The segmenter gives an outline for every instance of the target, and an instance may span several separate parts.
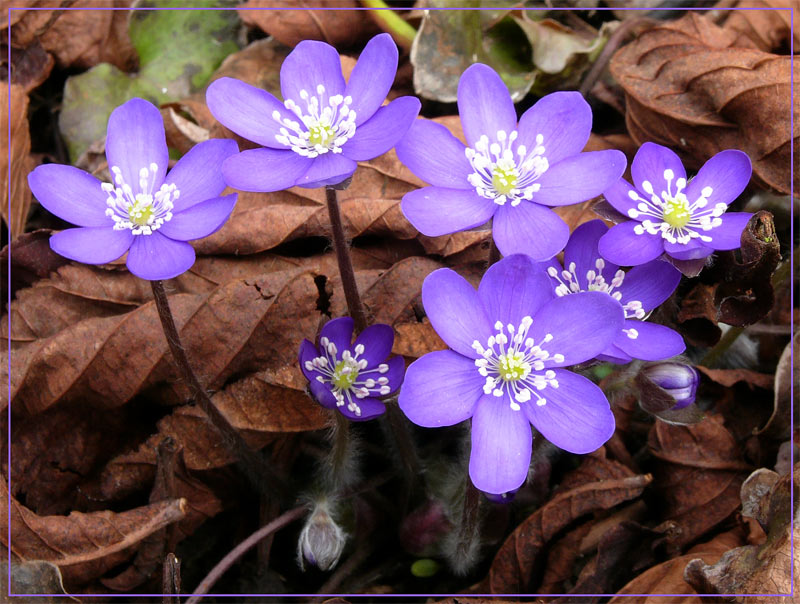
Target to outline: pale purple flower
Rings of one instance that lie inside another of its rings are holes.
[[[413,97],[401,97],[381,107],[394,81],[398,58],[396,45],[388,34],[379,34],[366,45],[346,84],[342,73],[339,55],[331,45],[317,41],[302,41],[284,60],[280,72],[282,102],[268,92],[232,78],[222,78],[209,85],[206,97],[208,107],[217,120],[237,134],[264,147],[241,152],[224,163],[223,171],[227,184],[240,190],[265,192],[282,190],[293,186],[316,187],[341,183],[353,174],[359,161],[371,159],[389,151],[403,136],[419,112],[421,102]]]
[[[563,368],[594,358],[609,346],[622,328],[623,314],[620,304],[603,292],[587,292],[556,298],[545,270],[525,255],[511,255],[489,267],[476,291],[466,280],[450,269],[439,269],[430,274],[423,283],[422,300],[431,324],[450,349],[426,354],[410,365],[397,402],[412,423],[425,427],[449,426],[472,418],[469,473],[474,486],[489,494],[511,493],[525,482],[531,460],[531,423],[553,444],[572,453],[591,453],[610,438],[616,425],[607,400],[600,388],[586,378]]]
[[[686,407],[695,401],[696,393],[700,378],[697,370],[689,364],[675,362],[669,362],[650,365],[642,369],[642,373],[653,383],[664,391],[676,401],[672,409],[677,410]]]
[[[437,236],[477,227],[492,219],[494,240],[501,254],[525,253],[540,261],[547,260],[564,248],[570,230],[562,219],[547,206],[564,206],[587,200],[598,195],[621,177],[626,165],[626,158],[620,151],[610,150],[581,153],[590,136],[592,118],[590,107],[578,92],[558,92],[545,96],[523,114],[518,123],[514,106],[507,88],[497,73],[484,64],[473,64],[462,74],[458,88],[458,106],[467,148],[443,126],[427,120],[417,120],[397,147],[398,157],[414,174],[432,185],[406,194],[401,207],[407,219],[424,235]]]
[[[654,260],[625,272],[616,265],[601,258],[598,252],[598,242],[609,229],[601,220],[593,220],[582,224],[574,230],[564,251],[564,262],[566,270],[555,260],[551,260],[547,269],[559,297],[583,291],[597,291],[605,293],[622,304],[625,315],[624,325],[612,343],[599,355],[598,359],[619,363],[626,363],[634,359],[655,361],[672,357],[684,351],[685,344],[680,334],[665,326],[645,321],[647,316],[673,293],[681,278],[681,273],[667,261]]]
[[[326,408],[336,409],[349,419],[359,421],[371,419],[385,413],[385,405],[377,398],[386,396],[396,391],[402,383],[405,366],[402,356],[389,357],[394,339],[394,331],[389,325],[377,324],[368,327],[352,342],[354,321],[349,317],[340,317],[327,322],[320,332],[318,347],[308,340],[303,340],[299,354],[300,369],[309,381],[309,387],[314,398]]]
[[[752,213],[726,212],[728,205],[740,195],[749,182],[752,170],[749,158],[743,151],[727,150],[718,153],[706,162],[695,177],[687,181],[685,170],[678,156],[671,149],[648,141],[640,147],[632,163],[631,172],[635,188],[622,178],[603,194],[614,208],[632,220],[615,225],[600,241],[599,250],[603,257],[618,264],[641,265],[665,253],[676,260],[691,260],[705,258],[716,250],[731,250],[740,247],[740,237]]]

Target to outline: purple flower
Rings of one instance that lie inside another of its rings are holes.
[[[606,293],[622,305],[625,315],[624,325],[614,340],[600,355],[599,359],[619,363],[626,363],[635,358],[654,361],[668,358],[684,352],[685,344],[679,333],[665,326],[645,321],[647,315],[671,295],[680,281],[681,273],[668,262],[657,260],[636,267],[625,273],[615,264],[603,260],[598,253],[598,242],[609,230],[601,220],[593,220],[579,226],[572,234],[565,249],[564,258],[566,271],[553,259],[547,269],[554,285],[556,295],[563,296],[583,291],[597,291]]]
[[[394,332],[390,326],[382,324],[373,325],[365,329],[351,346],[354,321],[349,317],[340,317],[327,322],[320,332],[319,347],[304,339],[300,348],[299,359],[301,370],[310,383],[310,390],[317,401],[326,408],[337,409],[346,417],[355,421],[364,421],[385,413],[385,405],[375,397],[388,395],[397,390],[402,383],[405,366],[402,357],[397,356],[387,360],[393,344]]]
[[[339,55],[331,45],[316,41],[302,41],[284,60],[280,74],[282,102],[268,92],[232,78],[222,78],[212,83],[207,90],[207,105],[216,119],[240,136],[264,146],[244,151],[224,162],[223,171],[227,184],[240,190],[265,192],[282,190],[293,186],[314,187],[340,183],[353,174],[359,161],[371,159],[389,151],[403,136],[419,112],[421,102],[413,97],[401,97],[381,108],[395,78],[398,58],[397,49],[389,34],[380,34],[369,41],[346,84],[342,74]]]
[[[409,366],[398,400],[401,408],[413,423],[426,427],[448,426],[472,418],[472,444],[469,467],[470,479],[479,490],[492,494],[508,493],[520,487],[526,479],[531,455],[531,422],[550,442],[572,453],[589,453],[610,439],[616,425],[605,394],[588,379],[563,368],[593,358],[607,348],[622,328],[623,313],[619,303],[601,292],[587,292],[556,298],[546,272],[526,255],[511,255],[489,267],[476,291],[466,280],[448,268],[431,272],[422,285],[422,301],[434,329],[451,349],[426,354]]]
[[[670,362],[650,365],[642,369],[642,374],[652,383],[664,391],[675,400],[675,405],[671,408],[676,410],[684,408],[694,402],[699,381],[699,373],[693,366],[684,363]]]
[[[444,126],[425,120],[417,120],[397,147],[398,158],[417,176],[433,185],[405,194],[401,208],[407,219],[425,236],[438,236],[476,227],[493,218],[493,237],[501,254],[525,253],[537,260],[547,260],[564,248],[570,230],[560,217],[546,206],[570,205],[597,196],[621,177],[626,165],[625,155],[615,150],[581,153],[589,138],[592,120],[590,107],[578,92],[558,92],[545,96],[523,114],[518,124],[513,102],[500,77],[487,65],[473,64],[463,74],[458,85],[458,108],[468,148],[453,136]]]
[[[715,250],[731,250],[739,247],[741,235],[750,217],[750,213],[734,212],[726,213],[728,205],[740,195],[750,181],[751,163],[746,153],[736,150],[724,150],[707,161],[695,177],[688,181],[681,161],[672,150],[648,141],[640,147],[632,163],[631,170],[635,188],[622,178],[603,194],[618,211],[633,219],[615,226],[600,240],[599,249],[601,255],[612,262],[628,265],[640,265],[656,258],[664,252],[676,260],[689,260],[705,258]]]
[[[115,184],[102,183],[90,174],[69,165],[49,164],[40,166],[28,175],[29,186],[40,203],[53,214],[80,227],[61,231],[50,238],[51,249],[63,256],[86,264],[102,264],[115,261],[128,251],[126,263],[130,272],[143,279],[156,280],[172,278],[188,270],[194,263],[195,251],[187,241],[205,237],[217,231],[228,218],[236,202],[237,194],[219,197],[225,187],[221,172],[222,161],[238,151],[235,141],[218,139],[202,142],[190,150],[167,175],[168,154],[163,123],[158,109],[147,101],[135,97],[114,110],[109,118],[106,142],[106,156]]]

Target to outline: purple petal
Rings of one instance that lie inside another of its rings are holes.
[[[566,158],[581,152],[585,146],[590,136],[592,121],[591,109],[580,93],[573,91],[561,91],[545,95],[523,114],[519,122],[519,143],[524,144],[529,149],[536,147],[536,136],[540,133],[543,137],[542,144],[545,148],[545,156],[552,166]]]
[[[606,150],[578,154],[565,159],[552,166],[536,180],[541,189],[533,196],[535,202],[550,206],[568,205],[588,200],[599,195],[617,181],[624,172],[627,161],[623,153],[616,150]]]
[[[157,167],[154,182],[156,191],[163,182],[168,166],[168,153],[163,122],[160,112],[152,103],[139,98],[133,98],[117,108],[112,112],[108,122],[105,149],[109,168],[119,167],[125,182],[136,193],[142,192],[139,184],[141,168],[147,168],[154,162]]]
[[[297,120],[296,116],[285,108],[283,104],[270,93],[234,78],[224,77],[210,83],[206,93],[206,101],[209,109],[216,119],[227,128],[246,139],[271,148],[286,149],[285,145],[277,141],[275,137],[280,134],[281,124],[273,118],[273,113],[277,110],[282,117]]]
[[[613,434],[615,429],[615,421],[606,396],[599,387],[586,378],[566,370],[556,369],[555,371],[559,386],[554,388],[549,387],[539,392],[548,401],[542,407],[532,401],[522,407],[531,423],[539,430],[546,439],[558,447],[571,453],[584,454],[594,451],[607,441]]]
[[[301,344],[299,355],[299,363],[301,371],[309,382],[309,388],[315,400],[324,407],[331,409],[336,409],[336,399],[332,392],[330,385],[319,382],[316,378],[322,374],[315,370],[309,370],[305,368],[305,363],[321,355],[313,343],[305,338]]]
[[[648,312],[658,306],[670,297],[680,282],[681,274],[676,268],[666,261],[657,260],[635,267],[626,273],[623,283],[615,290],[622,294],[621,302],[624,304],[630,301],[641,301],[644,310]]]
[[[358,359],[367,359],[367,368],[373,368],[386,360],[391,352],[394,338],[394,331],[391,326],[383,324],[376,324],[368,327],[356,338],[353,349],[359,345],[363,345],[365,350],[358,357]]]
[[[478,293],[490,322],[501,321],[504,325],[511,324],[517,327],[525,316],[534,316],[539,308],[555,296],[554,290],[543,267],[528,256],[521,254],[516,254],[504,258],[489,267],[481,280]]]
[[[624,327],[627,331],[633,329],[637,334],[636,338],[631,338],[627,332],[622,332],[613,343],[631,357],[647,361],[656,361],[666,359],[682,353],[685,349],[684,339],[676,332],[668,327],[659,324],[634,320],[626,320]]]
[[[721,215],[722,224],[713,228],[709,231],[703,231],[703,234],[710,236],[712,241],[706,244],[710,247],[716,250],[727,250],[738,249],[741,245],[741,236],[746,226],[753,214],[742,212],[729,212]]]
[[[317,370],[309,370],[305,367],[305,363],[310,361],[319,356],[319,352],[312,342],[306,339],[304,339],[301,343],[298,355],[298,359],[301,370],[307,380],[314,381],[317,375],[321,375]]]
[[[476,403],[483,394],[482,389],[486,379],[479,375],[478,370],[473,361],[453,351],[447,350],[428,353],[411,364],[407,369],[405,379],[398,398],[398,404],[410,421],[419,426],[428,427],[450,426],[461,422],[472,416]]]
[[[684,244],[680,243],[670,243],[664,239],[664,251],[670,256],[679,260],[692,260],[705,258],[713,253],[713,249],[699,239],[695,238]]]
[[[67,258],[89,264],[102,264],[114,261],[123,255],[131,245],[134,237],[129,229],[115,230],[111,226],[106,227],[92,227],[67,229],[53,235],[50,239],[50,247],[57,253]]]
[[[434,271],[425,278],[422,288],[422,297],[423,305],[434,329],[449,347],[463,355],[476,360],[479,356],[471,346],[476,339],[484,344],[493,333],[491,324],[482,305],[477,292],[465,279],[450,269],[443,268]]]
[[[105,214],[108,194],[102,190],[100,181],[87,173],[72,166],[56,164],[47,164],[36,167],[28,176],[28,183],[33,194],[43,207],[53,214],[66,221],[79,226],[90,227],[110,227],[113,223],[112,219]]]
[[[414,121],[404,138],[395,146],[399,160],[422,180],[438,187],[475,190],[466,178],[473,170],[465,155],[465,146],[442,125],[426,119],[419,119]]]
[[[336,50],[328,44],[320,41],[306,40],[299,43],[283,62],[280,72],[281,90],[284,100],[292,100],[300,106],[304,113],[307,103],[301,97],[301,91],[305,90],[311,99],[319,94],[317,88],[321,84],[325,89],[322,95],[322,107],[326,107],[328,98],[332,96],[342,94],[345,89],[345,82],[342,75],[340,59]]]
[[[143,279],[152,280],[164,280],[178,276],[190,268],[195,260],[195,252],[191,245],[185,242],[172,240],[157,231],[149,235],[143,235],[135,236],[128,255],[126,263],[130,272]]]
[[[319,335],[320,343],[320,348],[322,348],[322,338],[326,338],[335,345],[337,358],[341,359],[342,351],[346,350],[350,350],[351,346],[354,323],[352,317],[339,317],[327,322],[321,330]]]
[[[676,180],[680,178],[686,179],[685,170],[678,156],[671,150],[666,147],[650,142],[646,142],[638,149],[631,166],[631,172],[634,184],[639,191],[646,192],[641,183],[647,181],[651,184],[656,195],[660,196],[661,192],[670,189],[674,194],[676,190]],[[674,174],[669,185],[664,174],[666,170],[671,170]]]
[[[499,494],[514,490],[520,487],[526,480],[531,459],[532,439],[530,425],[524,413],[512,410],[507,396],[482,395],[477,405],[472,419],[471,444],[469,475],[476,488],[486,493]]]
[[[492,217],[498,206],[492,200],[481,197],[472,189],[466,190],[435,187],[426,187],[404,194],[401,205],[402,212],[411,224],[426,236],[439,236],[473,228],[485,223]]]
[[[305,188],[314,188],[338,184],[345,180],[353,174],[357,167],[357,163],[342,154],[336,154],[332,152],[327,152],[313,159],[309,169],[297,180],[296,185]]]
[[[358,127],[352,139],[346,142],[342,148],[342,155],[357,161],[363,161],[377,157],[387,152],[400,141],[416,118],[421,106],[419,100],[414,97],[407,96],[398,98],[381,108],[366,122]]]
[[[354,67],[346,86],[345,96],[349,96],[353,99],[350,108],[356,112],[356,125],[359,126],[376,112],[385,99],[395,79],[398,61],[398,53],[396,45],[389,34],[383,33],[372,38],[367,44]]]
[[[664,252],[664,239],[659,235],[652,235],[646,232],[639,235],[634,232],[634,228],[641,223],[635,221],[628,221],[612,227],[598,242],[598,250],[601,256],[607,260],[623,266],[633,266],[643,264],[655,259]]]
[[[235,141],[228,139],[212,139],[197,144],[184,155],[175,165],[164,180],[168,184],[175,184],[180,194],[174,205],[173,212],[177,213],[187,209],[197,203],[220,196],[226,186],[222,173],[222,164],[224,160],[238,152],[238,147]]]
[[[222,171],[225,182],[233,188],[245,191],[268,192],[278,191],[292,187],[310,168],[314,160],[300,155],[290,150],[281,150],[261,148],[243,151],[228,158],[223,162]]]
[[[467,68],[461,76],[458,86],[457,95],[460,118],[465,136],[469,146],[474,146],[481,136],[486,135],[490,142],[495,142],[497,131],[505,131],[508,135],[516,128],[517,122],[515,109],[508,90],[499,75],[490,67],[484,64],[476,63]]]
[[[598,272],[596,262],[600,257],[597,247],[599,239],[609,230],[602,220],[597,219],[582,224],[573,231],[564,251],[564,263],[568,270],[571,263],[575,262],[575,271],[581,288],[585,290],[588,286],[587,271]],[[619,267],[615,264],[606,261],[601,272],[606,282],[610,283]]]
[[[627,217],[629,217],[629,209],[637,210],[638,201],[631,199],[629,193],[634,192],[638,197],[643,195],[637,191],[625,179],[621,178],[616,181],[607,189],[603,192],[603,196],[614,208]]]
[[[512,207],[508,203],[498,208],[493,223],[493,238],[500,252],[505,256],[518,253],[528,254],[534,261],[542,261],[550,259],[563,249],[569,239],[569,228],[557,214],[548,208],[533,202],[523,201],[518,206]]]
[[[194,205],[188,209],[175,213],[170,221],[164,223],[159,229],[160,233],[174,240],[185,241],[203,238],[215,232],[221,228],[230,215],[237,201],[237,194],[234,193],[226,196],[210,199]]]
[[[404,360],[402,356],[396,356],[387,360],[388,370],[383,376],[387,378],[390,389],[389,394],[394,392],[402,386],[405,375],[406,369]]]
[[[360,410],[360,415],[358,415],[347,408],[348,404],[346,400],[344,405],[337,408],[340,413],[352,421],[366,421],[382,415],[386,411],[386,407],[384,403],[374,398],[369,397],[362,399],[354,399]]]
[[[618,364],[626,364],[634,360],[631,356],[627,354],[615,345],[612,344],[604,350],[601,354],[597,355],[596,360],[600,362],[606,362]]]
[[[553,367],[573,365],[593,358],[613,342],[622,328],[624,315],[621,304],[604,292],[580,292],[551,300],[542,307],[533,318],[533,323],[528,333],[535,343],[552,356],[559,354],[564,355],[564,362],[544,361],[545,367]],[[553,338],[548,342],[544,342],[547,333]]]
[[[309,389],[317,402],[324,407],[330,409],[337,409],[337,403],[336,398],[333,394],[330,384],[323,384],[315,379],[309,382]]]
[[[697,200],[705,187],[711,187],[712,193],[708,198],[710,208],[719,203],[729,204],[741,194],[749,183],[752,171],[751,163],[747,154],[741,151],[730,149],[719,152],[706,162],[697,174],[688,184],[685,193],[690,202]]]

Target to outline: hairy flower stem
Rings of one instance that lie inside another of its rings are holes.
[[[213,403],[192,369],[181,341],[170,309],[167,295],[162,280],[150,281],[156,305],[166,339],[181,376],[189,388],[192,398],[200,407],[220,434],[226,447],[244,467],[246,475],[259,492],[266,494],[285,491],[285,483],[266,462],[260,454],[249,447],[239,433]]]
[[[349,432],[350,428],[350,423],[348,419],[340,413],[336,412],[334,414],[335,423],[332,429],[332,447],[330,455],[331,485],[334,492],[338,493],[350,485],[350,484],[356,477],[357,473],[350,471],[350,461],[354,453],[353,448]]]
[[[479,542],[478,535],[479,525],[480,493],[472,483],[467,473],[465,484],[465,490],[462,514],[458,531],[458,540],[456,548],[456,559],[463,572],[468,572],[475,558],[474,553],[475,544]]]

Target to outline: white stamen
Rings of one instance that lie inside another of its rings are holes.
[[[155,163],[150,163],[148,167],[142,167],[139,171],[138,187],[136,191],[125,181],[120,168],[116,166],[110,166],[116,185],[109,183],[101,183],[101,190],[108,195],[106,201],[107,209],[104,213],[114,221],[113,230],[131,230],[133,235],[150,235],[165,223],[172,219],[174,204],[179,195],[176,185],[163,183],[156,192],[155,189],[158,167]]]

